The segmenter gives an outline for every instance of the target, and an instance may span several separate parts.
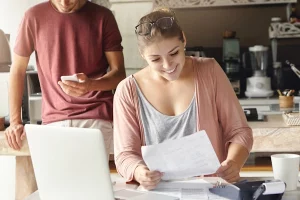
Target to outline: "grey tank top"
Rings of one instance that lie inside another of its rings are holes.
[[[184,112],[179,115],[175,116],[171,116],[165,115],[161,113],[152,106],[145,97],[141,91],[135,79],[133,78],[136,85],[137,89],[138,98],[140,106],[140,115],[144,130],[145,138],[146,145],[151,145],[161,143],[169,139],[174,139],[190,135],[196,132],[196,108],[195,93],[190,104],[188,108]]]

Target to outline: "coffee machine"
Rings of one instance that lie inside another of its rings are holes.
[[[244,94],[242,94],[241,85],[241,81],[242,75],[241,77],[240,48],[239,39],[237,38],[223,38],[223,64],[222,62],[224,72],[225,72],[237,96],[240,97]]]
[[[274,92],[271,88],[271,81],[270,77],[267,77],[268,57],[268,47],[263,46],[259,45],[255,45],[257,46],[249,47],[250,61],[251,66],[252,70],[252,76],[248,78],[247,78],[245,95],[248,97],[268,97],[272,96]]]

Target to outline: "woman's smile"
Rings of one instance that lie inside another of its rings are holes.
[[[177,66],[172,69],[170,70],[164,70],[164,72],[168,73],[166,74],[171,74],[175,72],[177,68]]]

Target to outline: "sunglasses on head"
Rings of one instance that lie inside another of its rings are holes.
[[[153,22],[146,22],[138,24],[135,28],[135,33],[141,36],[145,36],[150,34],[152,29],[154,25],[159,28],[163,30],[168,29],[172,27],[174,21],[174,17],[162,17]]]

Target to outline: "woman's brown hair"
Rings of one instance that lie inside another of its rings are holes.
[[[159,8],[157,9],[156,9],[150,13],[142,17],[139,21],[138,26],[143,24],[156,22],[157,20],[165,17],[169,17],[173,18],[173,23],[171,27],[169,28],[163,29],[158,26],[155,23],[151,28],[149,34],[144,35],[140,35],[136,30],[136,34],[138,42],[138,46],[141,52],[143,51],[144,47],[153,43],[159,41],[163,39],[167,39],[176,37],[184,43],[184,39],[182,30],[178,23],[178,21],[175,15],[174,11],[168,8]]]

